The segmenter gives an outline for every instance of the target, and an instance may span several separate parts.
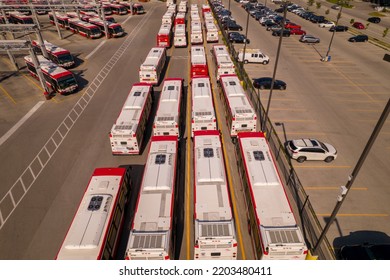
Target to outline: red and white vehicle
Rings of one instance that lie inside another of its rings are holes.
[[[229,75],[220,75],[220,83],[222,91],[224,97],[225,113],[226,118],[231,137],[236,137],[238,132],[255,132],[257,125],[257,117],[255,112],[241,84],[239,78],[234,74]]]
[[[128,13],[128,9],[124,6],[120,4],[116,4],[110,3],[109,5],[111,8],[113,14],[122,15],[126,15]]]
[[[89,22],[90,19],[93,18],[97,19],[101,19],[99,15],[95,12],[89,11],[80,11],[80,18],[76,12],[67,12],[67,15],[72,18],[79,18],[84,21]],[[113,16],[105,15],[104,17],[106,21],[112,22],[114,23],[116,22]]]
[[[102,2],[102,4],[103,10],[105,15],[112,15],[113,13],[111,6],[111,3],[107,2]]]
[[[9,13],[8,11],[9,21],[12,24],[34,24],[34,22],[31,16],[25,15],[20,12],[14,11],[10,11]]]
[[[201,21],[198,11],[191,11],[190,16],[191,21],[199,21],[199,22]]]
[[[163,47],[155,47],[150,50],[145,60],[140,67],[139,74],[140,82],[150,83],[148,84],[156,85],[159,83],[161,75],[165,65],[166,59],[166,49]]]
[[[192,46],[191,49],[191,78],[199,76],[208,76],[208,67],[205,52],[205,48],[202,46]]]
[[[230,57],[227,47],[224,45],[220,44],[218,45],[214,45],[213,48],[213,57],[215,61],[216,65],[216,72],[217,80],[219,80],[221,75],[231,74],[235,74],[235,66],[233,62]]]
[[[101,29],[97,26],[93,24],[86,22],[83,21],[77,18],[71,18],[68,20],[69,24],[69,28],[72,32],[80,34],[82,36],[95,39],[95,38],[99,38],[102,36]]]
[[[40,66],[40,68],[44,77],[46,84],[51,88],[61,94],[66,94],[74,92],[78,87],[77,82],[73,74],[69,71],[57,65],[40,55],[37,56]],[[31,75],[37,78],[39,78],[33,61],[30,55],[23,58],[26,63],[28,69]]]
[[[117,155],[135,155],[139,154],[142,146],[146,126],[152,105],[152,100],[151,87],[149,84],[141,83],[135,83],[131,89],[119,115],[109,134],[112,154]]]
[[[109,37],[113,37],[115,38],[120,37],[124,35],[124,31],[122,27],[119,23],[113,23],[106,20],[105,23],[106,23],[109,35]],[[102,33],[105,34],[104,21],[98,18],[89,18],[89,23],[91,23],[99,27]]]
[[[218,34],[218,30],[216,26],[213,21],[207,21],[205,27],[206,25],[206,41],[209,43],[218,43],[219,39]]]
[[[187,47],[187,41],[186,28],[185,24],[177,24],[176,26],[175,24],[174,37],[174,46],[177,47]]]
[[[131,189],[131,182],[128,170],[124,168],[96,168],[93,173],[69,229],[56,257],[57,260],[104,260],[115,259],[124,219],[125,206]]]
[[[174,23],[174,19],[175,17],[174,13],[168,11],[163,15],[162,20],[162,24],[167,24],[172,25]]]
[[[66,15],[56,12],[55,13],[55,17],[56,15],[58,25],[62,28],[69,29],[69,23],[68,21],[70,17]],[[48,13],[49,19],[51,24],[55,25],[55,22],[54,17],[52,12],[50,12]]]
[[[162,24],[158,32],[157,37],[157,46],[160,47],[164,47],[168,48],[171,47],[172,34],[171,25],[169,24]]]
[[[132,13],[135,14],[139,15],[140,14],[144,14],[146,13],[144,8],[142,4],[136,3],[135,2],[132,6]]]
[[[207,12],[211,12],[211,9],[209,5],[207,4],[202,4],[201,10],[202,8],[202,14],[206,13]]]
[[[57,46],[45,40],[44,43],[45,48],[49,56],[49,59],[53,62],[59,66],[66,68],[70,68],[70,67],[74,66],[75,63],[73,57],[68,50],[65,49]],[[33,47],[35,52],[39,54],[42,54],[41,46],[40,46],[38,41],[34,40],[32,41],[32,45]]]
[[[185,13],[180,12],[178,13],[177,14],[174,21],[175,27],[178,24],[186,24]]]
[[[257,259],[272,260],[291,260],[298,259],[305,260],[308,250],[301,230],[297,224],[277,168],[271,150],[263,133],[259,132],[244,132],[238,134],[238,138],[240,150],[237,154],[238,158],[237,162],[241,173],[243,184],[248,216],[250,234]]]
[[[132,223],[125,256],[125,259],[132,260],[165,260],[174,259],[175,245],[177,238],[176,234],[177,206],[175,203],[177,199],[176,187],[179,168],[177,165],[181,162],[177,160],[178,154],[178,141],[177,136],[153,136],[151,142],[142,182],[140,188],[133,221]]]
[[[203,44],[203,39],[202,26],[201,22],[196,20],[192,20],[191,23],[191,44]]]
[[[181,106],[182,86],[183,80],[180,78],[168,78],[164,80],[161,93],[159,104],[154,121],[153,128],[153,135],[158,136],[163,136],[171,135],[179,137],[180,133],[180,127],[181,123],[180,119],[181,113]]]
[[[237,260],[237,244],[234,219],[232,214],[229,191],[226,174],[225,164],[219,131],[212,130],[194,132],[194,199],[194,233],[195,237],[194,244],[194,260]]]
[[[181,1],[178,6],[178,12],[188,13],[187,12],[187,8],[188,2],[186,1]]]
[[[192,138],[195,131],[208,130],[217,130],[216,115],[215,113],[213,99],[210,81],[209,77],[196,77],[192,79],[192,115],[191,126]]]

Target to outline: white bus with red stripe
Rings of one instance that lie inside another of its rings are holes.
[[[158,85],[163,70],[165,65],[166,59],[166,49],[163,47],[155,47],[150,50],[145,60],[140,67],[139,74],[140,82],[148,83],[154,85]]]
[[[218,44],[213,46],[213,57],[216,64],[216,72],[217,80],[219,80],[221,74],[222,75],[231,74],[235,74],[235,66],[232,60],[231,59],[230,55],[226,46],[221,44]]]
[[[231,137],[236,137],[238,132],[255,132],[257,127],[257,116],[247,96],[245,91],[242,86],[239,79],[234,73],[230,75],[220,75],[220,84],[224,98],[225,112],[228,128],[229,128]]]
[[[73,67],[75,63],[73,57],[68,50],[65,49],[57,46],[45,40],[44,43],[45,48],[49,56],[49,59],[53,62],[62,67],[67,68]],[[33,47],[35,52],[40,54],[42,53],[41,46],[40,46],[38,41],[34,40],[32,41],[32,45]]]
[[[194,77],[192,80],[192,116],[192,123],[191,128],[192,136],[194,135],[194,131],[205,130],[217,130],[216,115],[215,113],[213,99],[211,86],[209,77]]]
[[[191,49],[191,78],[199,76],[208,76],[208,67],[205,52],[205,48],[202,46],[192,46]]]
[[[207,4],[202,4],[201,10],[202,8],[202,14],[206,13],[207,12],[211,12],[211,9],[209,5]]]
[[[82,36],[95,39],[96,38],[100,38],[102,34],[101,29],[97,26],[93,24],[86,22],[83,21],[77,18],[69,18],[68,22],[69,24],[69,28],[72,32],[80,34]]]
[[[177,158],[178,154],[178,140],[176,136],[153,136],[151,140],[150,147],[142,181],[140,188],[133,221],[132,223],[125,256],[125,259],[132,260],[165,260],[174,259],[176,236],[177,205],[174,204],[177,200],[177,194],[176,190],[177,180],[176,176],[179,171]]]
[[[77,90],[78,84],[73,74],[69,71],[59,66],[40,55],[38,55],[37,58],[39,62],[42,73],[46,82],[47,86],[61,94],[68,94],[73,92]],[[39,78],[33,61],[30,55],[29,56],[24,57],[28,70],[32,76],[38,79]]]
[[[157,46],[160,47],[164,47],[169,48],[171,45],[172,35],[171,24],[162,24],[158,32],[157,37]]]
[[[284,187],[279,175],[272,152],[266,139],[263,133],[259,132],[244,132],[238,134],[239,150],[237,154],[239,158],[237,161],[241,172],[247,208],[248,221],[248,225],[256,258],[266,260],[293,260],[297,259],[304,260],[307,255],[308,249],[305,243],[303,234],[300,228],[297,224],[288,198]]]
[[[113,14],[122,15],[126,15],[128,13],[128,9],[124,6],[120,4],[116,4],[110,3],[109,5],[111,8]]]
[[[227,181],[225,164],[219,130],[209,130],[205,131],[195,131],[194,135],[194,231],[195,238],[194,245],[194,260],[237,260],[237,244],[235,226],[231,208],[229,188]]]
[[[152,90],[151,85],[144,83],[135,83],[131,89],[119,115],[115,123],[112,127],[109,137],[112,151],[112,154],[117,155],[136,155],[140,153],[141,146],[143,142],[146,126],[152,105]]]
[[[196,20],[192,20],[191,23],[191,44],[201,44],[203,43],[203,39],[202,26],[201,22]]]
[[[104,22],[105,23],[106,23],[109,35],[109,37],[113,37],[115,38],[120,37],[124,35],[124,31],[122,27],[119,23],[115,23],[107,21],[108,20],[104,21],[98,18],[90,18],[88,19],[90,23],[94,24],[100,28],[101,32],[105,34]]]
[[[218,34],[218,30],[214,22],[210,21],[208,22],[206,22],[206,41],[209,43],[218,43],[219,39]]]
[[[69,29],[69,24],[68,20],[71,18],[69,16],[56,12],[55,13],[55,17],[56,15],[58,25],[62,28]],[[54,17],[52,12],[49,12],[48,14],[50,23],[54,25],[55,25],[55,22]]]
[[[125,168],[96,168],[91,177],[69,229],[56,257],[57,260],[86,260],[115,259],[123,224],[124,218],[125,207],[131,188],[131,180],[129,174],[129,170]]]
[[[175,24],[174,37],[174,46],[177,47],[187,47],[187,40],[186,29],[186,25],[184,24],[177,24],[176,26]]]
[[[181,106],[182,86],[183,80],[180,78],[166,78],[163,83],[158,107],[154,121],[153,128],[153,133],[155,136],[168,135],[173,135],[179,137],[180,133],[181,117]]]

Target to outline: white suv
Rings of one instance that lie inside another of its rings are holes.
[[[291,140],[286,143],[286,149],[289,154],[291,158],[296,159],[300,164],[306,160],[322,160],[326,162],[330,162],[337,158],[337,150],[331,145],[327,143],[324,143],[315,139],[299,139],[295,140]]]

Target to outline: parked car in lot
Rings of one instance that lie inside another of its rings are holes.
[[[364,244],[348,245],[341,246],[339,254],[341,260],[390,260],[390,244],[376,244],[362,243]]]
[[[246,63],[260,63],[265,65],[269,63],[269,57],[260,51],[260,49],[246,49],[244,58],[244,50],[242,48],[240,51],[239,49],[238,58],[237,56],[238,61]]]
[[[285,28],[292,29],[300,29],[301,27],[301,26],[291,22],[285,24]]]
[[[245,41],[248,45],[250,42],[250,40],[245,37],[246,36],[237,32],[231,32],[228,34],[228,38],[230,42],[237,43],[245,43]]]
[[[258,89],[271,89],[272,79],[271,77],[261,77],[263,78],[258,78],[253,80],[253,86]],[[284,81],[278,80],[275,79],[274,85],[273,89],[277,89],[284,90],[286,89],[286,84]]]
[[[338,5],[332,5],[331,8],[337,10],[341,9],[340,8],[340,6]]]
[[[270,31],[281,30],[282,27],[278,24],[274,23],[276,24],[270,25],[272,26],[267,26],[267,31]]]
[[[353,25],[354,28],[361,29],[365,29],[365,26],[360,22],[354,22]]]
[[[224,25],[225,30],[241,31],[244,29],[238,24],[234,22],[230,21],[228,22]]]
[[[368,36],[366,35],[358,35],[351,37],[347,40],[350,42],[367,42],[368,40]]]
[[[318,26],[322,28],[329,28],[335,26],[335,23],[331,21],[324,21],[326,22],[319,23]]]
[[[283,37],[290,37],[291,33],[290,35],[290,30],[288,29],[284,29],[283,32],[282,34],[282,30],[283,29],[278,29],[280,30],[274,30],[272,33],[273,36],[280,36],[281,34],[281,32]]]
[[[307,43],[320,43],[320,38],[316,37],[312,35],[302,35],[299,40],[300,42]]]
[[[338,26],[333,26],[328,30],[332,32],[334,31],[337,32],[344,32],[348,30],[348,27],[346,26],[336,25]]]
[[[377,17],[371,17],[367,19],[368,22],[375,23],[380,23],[381,22],[381,18]]]
[[[290,29],[290,34],[293,35],[305,35],[306,33],[307,32],[301,29],[297,29],[293,28],[295,29]]]
[[[315,139],[311,139],[305,138],[307,139],[301,139],[291,140],[286,142],[286,149],[291,158],[297,160],[297,162],[301,163],[307,160],[321,160],[326,162],[330,162],[337,158],[337,151],[331,144],[325,143]]]

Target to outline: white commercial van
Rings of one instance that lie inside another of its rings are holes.
[[[246,63],[259,63],[264,64],[264,65],[269,63],[269,57],[261,52],[259,49],[246,49],[245,52],[245,58],[244,55],[244,51],[245,50],[241,49],[238,54],[238,61]],[[243,60],[244,57],[244,62]]]

